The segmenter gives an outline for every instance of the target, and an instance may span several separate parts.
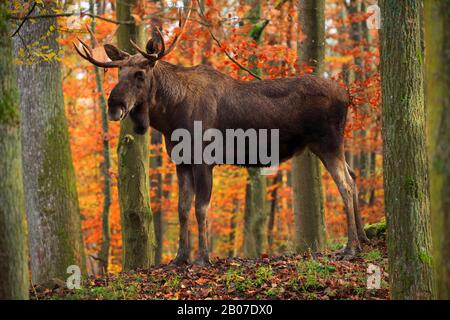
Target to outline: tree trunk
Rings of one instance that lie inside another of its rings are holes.
[[[348,71],[351,73],[351,81],[355,81],[358,86],[362,86],[366,78],[364,60],[362,56],[362,52],[367,52],[367,48],[362,45],[362,40],[367,41],[368,33],[367,25],[365,20],[360,21],[354,18],[364,10],[364,3],[360,0],[351,0],[346,7],[351,18],[352,22],[350,27],[351,49],[357,49],[354,58],[354,64],[357,68]],[[353,141],[358,145],[358,149],[353,156],[352,162],[353,168],[360,172],[363,177],[368,178],[369,162],[370,158],[367,149],[367,143],[365,138],[367,135],[366,129],[362,128],[358,130],[353,130]],[[368,108],[367,104],[357,106],[357,113],[359,114],[368,112]],[[364,189],[360,189],[359,192],[359,197],[363,199],[366,193]]]
[[[273,181],[274,188],[273,189],[271,195],[272,198],[270,202],[270,209],[268,225],[268,246],[269,254],[272,254],[273,250],[273,238],[274,240],[273,234],[275,221],[275,217],[278,205],[278,190],[279,190],[282,179],[282,173],[283,172],[279,171]]]
[[[107,103],[103,87],[102,69],[95,67],[96,84],[96,90],[99,96],[99,107],[101,114],[103,139],[102,154],[103,156],[102,171],[104,182],[103,190],[104,198],[102,214],[102,239],[101,248],[99,253],[100,271],[107,274],[110,254],[110,225],[109,220],[110,216],[111,196],[111,178],[109,173],[111,166],[109,138],[109,128],[107,112]],[[90,0],[90,9],[92,14],[95,14],[95,4],[93,0]],[[94,34],[96,25],[95,19],[92,19],[91,28]],[[92,38],[91,41],[93,46],[96,39]]]
[[[436,267],[437,292],[439,299],[450,299],[450,293],[450,169],[450,99],[449,95],[450,87],[450,32],[448,28],[450,21],[450,0],[437,1],[425,0],[425,17],[426,69],[426,107],[428,118],[428,139],[430,163],[431,203],[431,209],[434,250],[434,259]]]
[[[150,182],[151,188],[155,191],[154,196],[152,199],[155,209],[153,214],[154,220],[154,224],[156,241],[155,264],[157,265],[161,264],[162,254],[163,230],[163,212],[162,207],[163,183],[162,174],[157,171],[162,165],[161,147],[162,145],[162,136],[160,132],[152,128],[151,134],[151,138],[152,152],[154,154],[150,156],[150,169],[152,173],[150,178]]]
[[[303,154],[294,158],[293,161],[292,177],[293,181],[294,210],[296,230],[295,245],[296,251],[300,253],[310,250],[314,252],[325,250],[326,238],[324,216],[323,193],[322,188],[320,163],[318,158],[307,149]],[[298,44],[299,65],[303,63],[315,67],[314,74],[322,75],[323,69],[325,30],[324,9],[324,0],[305,0],[300,2],[298,8],[299,16],[299,20],[305,39]]]
[[[383,116],[382,120],[384,186],[385,190],[385,208],[386,212],[390,284],[392,299],[429,299],[433,297],[430,220],[430,211],[427,154],[425,140],[425,120],[421,41],[420,37],[421,31],[420,20],[422,9],[422,0],[389,1],[381,1],[382,24],[381,37],[381,65],[383,108]]]
[[[244,218],[244,247],[243,249],[245,257],[251,258],[255,258],[259,257],[265,248],[266,238],[264,234],[266,227],[267,214],[266,213],[266,182],[265,177],[260,174],[260,170],[257,168],[248,168],[248,179],[246,191],[246,198]]]
[[[121,121],[118,150],[119,172],[118,184],[122,231],[123,269],[128,270],[139,268],[147,268],[154,264],[155,251],[156,247],[152,213],[150,208],[149,179],[148,171],[149,167],[149,134],[139,135],[134,133],[132,120],[128,116],[125,120]],[[129,40],[133,40],[143,47],[144,37],[144,25],[128,24],[122,24],[117,32],[119,48],[128,52],[134,53]],[[131,14],[132,7],[136,4],[136,0],[117,1],[117,19],[123,21],[129,21],[134,19]]]
[[[0,53],[1,57],[0,62],[0,175],[0,294],[0,300],[9,299],[28,299],[28,258],[26,240],[26,224],[24,202],[20,137],[20,114],[16,76],[13,59],[11,36],[7,18],[8,12],[8,3],[0,3]]]
[[[257,258],[263,252],[267,238],[264,234],[266,230],[267,213],[266,210],[266,180],[265,176],[261,175],[259,168],[248,168],[248,180],[245,210],[244,229],[247,230],[244,234],[244,256],[252,258]],[[250,33],[250,37],[258,43],[266,24],[260,22],[261,10],[261,0],[246,0],[246,3],[250,5],[252,9],[246,14],[247,19],[254,25]],[[249,58],[250,67],[254,73],[261,74],[261,70],[256,67],[256,56],[252,55]]]
[[[251,182],[249,177],[247,180],[245,197],[244,220],[243,244],[243,253],[245,257],[256,257],[257,255],[255,248],[256,247],[255,242],[255,238],[252,232],[252,213],[251,204],[252,200],[251,191]]]
[[[60,64],[54,57],[46,60],[30,50],[27,62],[18,66],[18,80],[20,91],[22,118],[22,141],[24,176],[24,185],[28,223],[32,278],[34,284],[45,284],[55,278],[66,279],[68,266],[78,265],[83,273],[85,270],[85,259],[80,220],[80,214],[66,118],[64,104]],[[30,48],[37,41],[40,48],[48,46],[48,52],[58,53],[60,49],[57,39],[58,35],[56,17],[46,19],[38,19],[33,23],[27,21],[20,30],[21,39],[15,36],[15,52],[19,52],[19,47],[24,51],[23,44]],[[45,12],[51,12],[54,7],[52,3],[45,3]],[[33,14],[40,14],[37,7]]]
[[[354,48],[359,48],[357,56],[355,58],[355,64],[358,68],[356,71],[355,79],[358,83],[361,89],[363,89],[364,83],[367,78],[367,72],[364,59],[362,53],[369,52],[368,40],[369,36],[366,20],[352,23],[357,26],[351,28],[355,33],[353,38],[354,42],[353,44]],[[357,143],[360,145],[358,158],[359,162],[359,167],[352,169],[359,169],[360,175],[363,178],[367,180],[370,174],[370,162],[371,158],[368,149],[368,143],[367,139],[368,133],[364,125],[361,129],[357,130]],[[352,13],[357,14],[365,11],[365,7],[364,3],[357,0],[351,0],[351,6],[353,9]],[[364,200],[363,203],[367,204],[367,193],[368,195],[366,184],[362,184],[358,192],[359,200]],[[366,102],[358,107],[359,112],[357,112],[367,119],[369,118],[369,107]],[[366,124],[370,120],[365,120]]]
[[[202,53],[201,62],[202,64],[211,65],[210,59],[205,54],[205,52],[208,52],[208,54],[211,54],[212,43],[213,39],[212,38],[208,36],[201,51]],[[202,11],[206,16],[208,13],[207,7],[205,5],[205,0],[199,0],[198,3]]]
[[[240,207],[240,201],[234,198],[233,203],[233,209],[232,214],[230,218],[230,225],[229,244],[230,248],[228,252],[228,257],[231,258],[235,256],[235,249],[236,229],[236,222]]]

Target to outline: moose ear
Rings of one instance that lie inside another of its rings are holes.
[[[156,54],[160,52],[163,48],[161,42],[157,40],[155,41],[153,38],[149,40],[146,45],[146,52],[150,54]]]
[[[154,39],[151,39],[147,42],[146,47],[146,52],[150,54],[157,53],[157,49],[153,40]]]
[[[106,53],[109,58],[113,61],[123,60],[129,57],[129,54],[125,52],[120,50],[116,47],[110,44],[105,44],[104,47]]]

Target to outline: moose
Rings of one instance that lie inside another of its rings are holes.
[[[300,153],[307,148],[319,158],[331,175],[338,188],[344,203],[347,222],[348,241],[344,249],[338,253],[340,258],[351,258],[361,251],[361,243],[368,242],[358,208],[358,196],[354,173],[345,160],[344,151],[344,130],[349,105],[351,99],[346,89],[331,80],[308,74],[295,77],[256,81],[245,81],[237,80],[207,65],[188,67],[171,64],[161,59],[174,49],[181,31],[174,39],[171,45],[166,49],[161,31],[155,27],[154,36],[149,40],[144,50],[131,41],[137,53],[132,55],[106,43],[103,48],[111,61],[100,61],[95,58],[91,48],[81,41],[81,49],[74,45],[76,50],[81,57],[98,67],[105,68],[121,68],[118,82],[111,92],[108,101],[108,116],[111,121],[120,121],[129,116],[133,122],[135,133],[144,134],[150,126],[163,134],[169,156],[175,144],[171,139],[173,131],[182,128],[193,134],[194,122],[201,121],[204,129],[214,128],[224,132],[228,129],[279,129],[279,160],[284,161]],[[195,263],[201,265],[210,265],[207,246],[206,218],[212,192],[213,180],[213,168],[218,164],[196,163],[178,163],[176,169],[179,191],[178,208],[180,229],[178,254],[171,264],[182,265],[189,263],[188,222],[190,210],[195,197],[195,214],[198,225],[198,253]],[[182,31],[186,24],[187,16],[183,24],[180,18],[180,27]],[[264,166],[258,163],[251,166]]]

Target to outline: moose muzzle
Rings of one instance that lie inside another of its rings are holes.
[[[111,93],[108,99],[108,117],[110,121],[117,121],[121,120],[125,118],[127,114],[127,110],[126,103],[123,99],[121,95],[119,89],[118,91],[116,86],[111,92]]]

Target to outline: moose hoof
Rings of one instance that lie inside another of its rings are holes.
[[[211,266],[212,265],[208,257],[197,257],[194,262],[195,265],[203,267],[207,266]]]
[[[176,267],[181,266],[185,266],[189,264],[189,258],[177,256],[174,260],[171,261],[169,265],[172,266]]]
[[[358,248],[346,246],[345,248],[337,252],[336,255],[337,260],[349,261],[357,258],[359,252],[361,252],[361,249],[356,249]]]
[[[359,239],[359,241],[362,245],[363,243],[365,244],[370,243],[370,240],[365,234],[358,237]]]

